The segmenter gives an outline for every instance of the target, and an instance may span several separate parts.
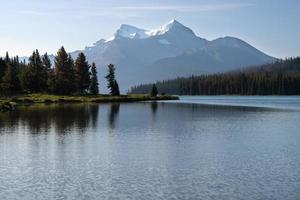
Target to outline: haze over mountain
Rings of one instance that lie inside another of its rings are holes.
[[[95,62],[98,67],[101,90],[103,92],[106,86],[104,79],[106,72],[106,66],[111,63],[115,64],[117,71],[117,78],[122,92],[127,91],[130,87],[141,83],[154,82],[158,80],[164,80],[172,78],[210,73],[221,72],[239,68],[273,62],[274,58],[260,51],[249,44],[237,38],[229,37],[219,38],[213,41],[209,41],[196,35],[192,30],[175,20],[171,20],[170,22],[155,30],[147,30],[135,27],[131,25],[122,24],[112,37],[106,40],[102,39],[94,43],[94,45],[81,50],[71,52],[72,57],[75,59],[80,51],[86,55],[89,62]]]
[[[209,41],[196,35],[193,31],[176,20],[173,20],[160,28],[155,30],[147,30],[124,24],[117,30],[113,37],[106,40],[102,39],[98,41],[91,47],[86,47],[83,51],[86,55],[88,60],[96,62],[99,69],[100,80],[103,84],[103,76],[106,72],[106,66],[111,63],[115,64],[117,69],[117,77],[123,92],[131,86],[141,83],[152,82],[158,80],[173,78],[180,76],[186,76],[225,71],[248,66],[261,64],[274,61],[273,57],[269,56],[253,47],[245,42],[237,38],[229,37],[219,38],[213,41]],[[75,57],[81,51],[76,51],[71,54]]]

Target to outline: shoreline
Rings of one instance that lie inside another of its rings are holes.
[[[20,105],[41,104],[39,103],[48,104],[73,103],[118,103],[127,102],[127,103],[131,102],[152,101],[176,100],[179,100],[179,96],[169,95],[161,95],[154,97],[149,95],[145,95],[133,94],[116,96],[104,95],[99,94],[99,95],[74,96],[60,95],[38,94],[29,94],[25,95],[18,95],[10,97],[0,97],[0,112],[10,111],[14,110],[16,106]]]

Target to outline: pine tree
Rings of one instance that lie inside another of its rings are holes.
[[[32,53],[32,56],[30,56],[28,66],[28,70],[26,74],[26,76],[29,76],[26,79],[27,83],[23,83],[22,85],[24,85],[28,91],[29,90],[31,92],[42,92],[46,91],[47,87],[47,70],[46,66],[44,66],[38,50],[37,50]]]
[[[76,92],[76,73],[75,68],[74,61],[71,55],[72,54],[68,54],[68,59],[67,72],[67,76],[69,91],[67,94],[72,94]]]
[[[49,57],[47,53],[45,53],[42,57],[42,62],[44,67],[47,71],[49,73],[51,69],[51,62]]]
[[[90,84],[90,73],[89,71],[90,67],[86,59],[85,55],[81,52],[82,53],[79,53],[77,58],[75,62],[76,81],[76,88],[78,93],[82,94],[86,93],[88,91]]]
[[[109,64],[108,67],[108,73],[105,77],[107,80],[107,87],[110,91],[110,94],[113,95],[115,94],[115,86],[114,88],[115,80],[115,68],[113,64]]]
[[[156,85],[157,84],[153,84],[152,89],[150,95],[154,97],[156,97],[158,93],[158,91]]]
[[[64,48],[65,47],[61,47],[57,53],[57,55],[55,58],[55,76],[56,82],[54,90],[55,93],[64,94],[68,92],[67,90],[68,84],[67,85],[68,81],[66,79],[66,70],[68,63],[68,55]]]
[[[17,70],[14,65],[10,64],[8,64],[5,74],[2,78],[2,80],[1,87],[4,92],[4,93],[9,94],[13,94],[19,91],[20,87],[19,82],[19,80],[17,76]]]
[[[4,75],[6,70],[6,66],[5,59],[4,61],[1,57],[0,59],[0,81],[1,83],[1,79]]]
[[[29,87],[30,82],[31,82],[29,74],[28,66],[27,65],[23,65],[25,66],[21,66],[23,67],[19,69],[19,73],[18,75],[20,82],[20,86],[22,90],[23,91],[27,92]]]
[[[65,47],[61,47],[57,53],[57,55],[55,58],[55,90],[54,88],[55,93],[62,94],[70,94],[74,93],[75,87],[75,82],[74,84],[75,76],[74,63],[70,55],[68,55],[64,48]]]
[[[7,64],[10,62],[10,58],[8,52],[6,52],[5,61]]]
[[[56,85],[56,78],[54,69],[52,69],[48,72],[47,87],[47,91],[50,93],[55,93],[56,91],[57,86]]]
[[[93,61],[91,69],[91,79],[89,89],[90,94],[97,95],[95,94],[99,94],[99,85],[97,76],[97,72],[95,63]]]
[[[116,80],[114,80],[113,89],[113,96],[120,96],[120,93],[119,86]]]
[[[45,53],[42,57],[42,62],[45,69],[47,73],[47,83],[46,81],[47,87],[47,92],[54,93],[55,89],[55,74],[53,69],[52,68],[52,64],[50,59],[47,53]]]

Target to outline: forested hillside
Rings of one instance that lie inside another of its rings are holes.
[[[210,75],[193,76],[186,78],[179,78],[155,83],[160,93],[187,95],[262,95],[300,95],[300,57],[296,57],[283,60],[279,60],[274,63],[262,65],[262,66],[253,67],[242,70]],[[153,85],[154,84],[144,84],[142,85],[131,87],[131,93],[149,93]]]

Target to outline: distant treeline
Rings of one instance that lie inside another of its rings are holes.
[[[279,60],[274,63],[264,65],[257,67],[253,67],[242,70],[225,73],[223,73],[208,75],[193,76],[186,78],[180,78],[158,82],[156,84],[157,89],[161,93],[187,95],[300,95],[300,57],[295,58],[291,58],[283,60]],[[131,93],[149,93],[154,84],[143,84],[131,88]]]

